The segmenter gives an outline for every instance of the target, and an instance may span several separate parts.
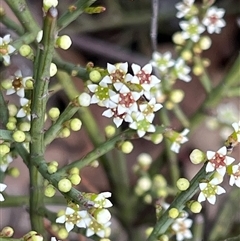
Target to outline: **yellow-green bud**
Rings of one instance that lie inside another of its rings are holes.
[[[55,195],[56,191],[55,187],[53,185],[49,184],[50,185],[47,185],[44,191],[44,195],[48,197],[53,197]]]
[[[94,160],[96,161],[91,162],[90,166],[91,164],[91,167],[97,168],[99,165],[99,164],[98,160]]]
[[[56,172],[57,170],[57,166],[50,164],[49,163],[47,170],[49,174],[52,174]]]
[[[19,169],[15,167],[12,167],[8,169],[8,174],[13,177],[15,178],[19,177],[20,173]]]
[[[161,235],[158,240],[161,241],[169,241],[169,237],[166,235]]]
[[[163,198],[167,197],[168,195],[167,189],[165,188],[161,188],[159,189],[158,189],[156,193],[158,197]]]
[[[176,186],[177,184],[177,186],[180,191],[184,191],[188,189],[190,185],[190,182],[185,178],[179,178],[177,181]]]
[[[3,80],[1,83],[1,86],[6,90],[13,88],[12,87],[12,80],[8,79],[5,79],[7,80]]]
[[[2,237],[12,237],[14,233],[14,231],[12,227],[7,226],[5,227],[1,230],[0,235]]]
[[[165,188],[167,186],[167,182],[163,175],[159,174],[156,174],[153,178],[153,182],[154,188],[158,189],[159,188]]]
[[[69,179],[73,185],[78,185],[81,181],[81,177],[77,174],[73,174],[69,176]]]
[[[99,71],[95,70],[94,70],[89,73],[89,77],[92,82],[97,83],[101,80],[102,76],[101,78],[101,73]]]
[[[190,210],[194,213],[200,213],[202,209],[202,207],[201,203],[197,202],[198,201],[193,201],[190,205]]]
[[[165,105],[166,109],[171,110],[174,108],[174,103],[171,101],[169,100],[165,102]]]
[[[28,132],[30,130],[31,126],[29,122],[23,122],[19,124],[19,130],[26,132]]]
[[[76,167],[74,167],[70,169],[69,174],[73,175],[74,174],[79,174],[79,169]]]
[[[58,183],[58,188],[60,191],[65,193],[70,191],[72,187],[72,184],[69,179],[65,178],[61,179]]]
[[[7,129],[12,131],[16,129],[16,123],[12,122],[8,122],[6,125],[6,127]]]
[[[197,76],[199,76],[203,74],[204,70],[202,66],[200,65],[195,65],[193,68],[193,73]]]
[[[185,42],[185,40],[182,36],[181,32],[175,32],[177,33],[173,34],[172,38],[174,43],[179,45],[183,45]]]
[[[66,138],[70,136],[70,130],[66,127],[65,127],[60,131],[59,136],[61,138]]]
[[[190,159],[193,164],[199,164],[205,161],[206,159],[206,154],[200,150],[199,149],[195,149],[191,152],[190,157]]]
[[[133,149],[133,144],[129,141],[124,141],[122,145],[121,146],[121,151],[126,154],[132,153],[131,152]]]
[[[206,50],[210,48],[212,43],[211,38],[208,36],[203,36],[201,37],[200,38],[200,39],[198,43],[200,47],[202,50]]]
[[[15,116],[17,114],[18,110],[16,106],[17,105],[12,104],[8,104],[8,108],[9,116]]]
[[[150,227],[145,230],[146,237],[149,237],[151,234],[153,230],[153,227]]]
[[[57,68],[56,64],[52,63],[50,65],[50,73],[49,71],[50,77],[53,77],[57,72]]]
[[[168,212],[169,217],[173,219],[175,219],[179,216],[179,212],[178,209],[174,208],[171,208]]]
[[[20,55],[29,59],[33,59],[33,52],[30,46],[28,45],[24,45],[26,44],[22,45],[19,49],[19,51]]]
[[[48,114],[50,118],[52,121],[56,121],[58,118],[60,114],[60,110],[56,107],[52,107],[48,112]]]
[[[64,35],[59,37],[58,37],[56,42],[57,46],[61,48],[62,49],[66,50],[70,47],[72,43],[71,39],[68,35]]]
[[[25,141],[26,137],[25,133],[22,131],[18,130],[14,132],[12,136],[15,141],[20,143]]]
[[[68,237],[68,233],[66,229],[64,228],[60,228],[58,232],[57,233],[60,239],[63,240],[67,238]]]
[[[150,139],[154,144],[160,144],[161,143],[163,139],[163,135],[161,133],[157,134],[159,133],[153,133],[155,134],[151,134]]]
[[[10,116],[8,119],[9,122],[17,123],[17,119],[13,116]]]
[[[152,185],[152,182],[150,178],[146,176],[142,176],[144,177],[139,178],[137,182],[137,186],[144,192],[148,191],[148,189],[149,191]]]
[[[105,134],[107,138],[110,138],[115,135],[116,131],[116,128],[114,126],[110,125],[109,125],[105,127]]]
[[[192,60],[193,55],[191,51],[189,50],[184,50],[183,52],[182,50],[181,56],[185,61],[189,61]]]
[[[42,235],[38,234],[31,236],[31,238],[26,241],[43,241],[43,239]]]
[[[80,119],[76,118],[75,118],[71,120],[70,121],[70,126],[71,130],[75,131],[79,131],[81,129],[82,123]]]
[[[25,83],[26,88],[29,89],[33,89],[33,81],[30,77],[30,79],[27,79]]]
[[[145,195],[143,199],[145,203],[150,204],[151,204],[153,200],[152,195],[148,194],[146,195]]]
[[[91,103],[91,96],[87,93],[83,92],[83,93],[79,95],[78,100],[80,106],[86,107],[90,105]]]
[[[141,153],[137,158],[137,161],[141,167],[148,167],[150,166],[152,162],[152,158],[149,154],[145,153]]]
[[[173,90],[170,94],[170,100],[174,103],[179,103],[183,100],[184,96],[184,91],[183,91],[179,89],[175,89],[177,90]]]
[[[57,165],[59,165],[57,161],[54,160],[49,163],[49,164],[53,165],[57,167],[59,166]]]
[[[10,148],[9,145],[5,144],[7,143],[4,143],[0,144],[0,155],[3,156],[8,153],[10,152]]]

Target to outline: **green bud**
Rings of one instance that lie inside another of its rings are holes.
[[[70,136],[70,130],[66,127],[65,127],[60,131],[59,136],[61,138],[66,138]]]
[[[61,179],[58,183],[58,188],[60,191],[65,193],[70,191],[72,187],[72,184],[69,179],[65,178]]]
[[[8,104],[8,108],[9,116],[15,116],[17,114],[18,110],[19,109],[15,106],[17,105],[12,104]]]
[[[90,105],[91,103],[91,96],[87,93],[83,92],[83,93],[79,95],[78,100],[80,106],[86,107]]]
[[[28,59],[29,59],[33,60],[34,54],[33,56],[33,51],[29,45],[23,44],[25,45],[23,45],[19,48],[19,52],[21,56],[26,57]]]
[[[200,47],[202,50],[206,50],[210,48],[212,43],[211,38],[208,36],[203,36],[201,37],[200,38],[200,39],[198,43]]]
[[[69,179],[73,185],[78,185],[81,181],[81,176],[80,178],[79,174],[73,174],[69,176]]]
[[[8,122],[6,125],[6,127],[7,129],[12,131],[16,129],[16,123],[12,122]]]
[[[110,138],[114,136],[116,132],[116,128],[114,126],[110,125],[109,125],[105,127],[105,134],[107,138]]]
[[[190,155],[190,159],[193,164],[198,164],[203,163],[206,159],[206,154],[198,149],[194,149],[191,153]]]
[[[9,145],[5,144],[7,143],[4,143],[0,144],[0,155],[3,156],[8,153],[10,152],[10,148]]]
[[[79,169],[76,167],[74,167],[70,169],[69,174],[73,175],[74,174],[79,174]]]
[[[60,114],[60,110],[56,107],[51,108],[48,112],[48,114],[50,118],[52,121],[56,121],[58,118]]]
[[[131,152],[133,149],[133,144],[129,141],[124,141],[122,145],[121,146],[121,151],[126,154],[132,153]]]
[[[162,235],[159,237],[159,241],[169,241],[169,237],[166,235]]]
[[[56,191],[55,187],[53,185],[49,184],[50,185],[47,185],[44,191],[44,195],[48,197],[53,197],[55,195]]]
[[[71,120],[70,121],[70,126],[71,130],[75,131],[79,131],[81,129],[82,123],[80,119],[76,118],[75,118]]]
[[[202,209],[202,207],[201,203],[197,202],[198,201],[193,201],[190,205],[190,210],[194,213],[200,213]]]
[[[179,178],[176,184],[178,188],[180,191],[184,191],[188,189],[190,185],[190,182],[185,178]]]
[[[100,72],[97,70],[93,70],[89,73],[89,77],[92,82],[97,83],[101,80],[102,77]]]
[[[31,125],[29,122],[23,122],[19,124],[19,130],[26,132],[30,131]]]
[[[168,212],[169,217],[173,219],[175,219],[179,216],[179,212],[178,209],[174,208],[171,208]]]
[[[71,39],[68,35],[65,35],[58,37],[56,42],[57,46],[64,50],[65,50],[69,49],[72,43]]]
[[[15,141],[20,143],[25,141],[26,137],[25,133],[22,131],[18,130],[14,132],[12,136]]]
[[[57,172],[57,166],[50,164],[49,163],[47,170],[49,174],[53,174],[53,173]]]
[[[57,233],[59,237],[61,240],[65,240],[68,236],[68,233],[66,229],[64,228],[60,228]]]
[[[8,174],[13,177],[15,178],[19,177],[20,173],[19,169],[15,167],[12,167],[8,169]]]

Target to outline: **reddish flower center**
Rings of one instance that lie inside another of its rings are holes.
[[[141,70],[142,71],[139,71],[137,75],[136,75],[140,81],[140,84],[150,84],[151,80],[151,75],[146,73],[147,72],[145,72]]]
[[[210,20],[212,24],[216,24],[217,20],[218,22],[218,17],[216,15],[212,15],[211,17],[210,15]]]
[[[135,101],[132,96],[131,92],[127,92],[129,93],[120,93],[119,100],[119,104],[125,107],[129,108]]]
[[[110,78],[111,78],[113,83],[119,82],[123,82],[125,77],[125,73],[120,69],[116,69],[115,72],[110,74]]]
[[[225,156],[221,155],[217,153],[216,153],[214,157],[209,161],[213,164],[214,164],[215,168],[217,168],[221,167],[226,166],[225,160]]]
[[[24,87],[22,85],[21,78],[16,77],[13,81],[12,84],[15,90],[17,90],[21,88],[22,87]]]
[[[116,118],[124,119],[126,115],[126,113],[120,114],[118,112],[116,108],[114,108],[113,110],[112,108],[113,116]]]

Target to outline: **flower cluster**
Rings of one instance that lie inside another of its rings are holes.
[[[198,42],[200,38],[200,34],[202,34],[205,30],[207,28],[208,33],[212,34],[215,33],[220,34],[221,30],[227,23],[222,19],[225,13],[224,9],[213,6],[203,6],[203,9],[199,9],[195,3],[194,5],[194,0],[184,0],[175,5],[178,11],[176,15],[179,18],[185,18],[187,21],[180,21],[180,26],[182,30],[182,35],[183,39],[190,39],[194,42]]]
[[[206,166],[206,172],[215,172],[215,174],[211,180],[209,181],[200,182],[199,186],[201,191],[198,198],[199,203],[207,199],[211,204],[215,204],[216,200],[216,196],[226,192],[225,189],[218,185],[223,181],[223,179],[226,173],[230,176],[229,183],[232,187],[235,183],[235,185],[240,188],[240,163],[235,165],[231,164],[236,160],[226,154],[228,150],[226,146],[222,146],[217,152],[207,151],[206,155],[208,162]],[[232,140],[232,135],[236,135],[236,141],[240,144],[240,122],[238,123],[233,123],[234,132],[230,137]]]
[[[65,213],[56,219],[56,223],[64,223],[66,229],[68,233],[73,229],[75,225],[80,228],[86,228],[86,236],[89,237],[95,234],[102,238],[109,236],[110,232],[110,228],[111,222],[110,223],[111,215],[107,208],[111,207],[112,203],[107,199],[112,196],[110,192],[105,192],[98,194],[88,193],[84,194],[85,198],[89,199],[89,206],[88,210],[79,210],[79,205],[71,205],[71,207],[67,207]]]
[[[9,65],[10,63],[10,56],[16,49],[11,45],[10,44],[10,43],[12,40],[10,36],[10,34],[5,35],[2,39],[2,37],[0,37],[0,56],[3,58],[4,62],[5,65]]]
[[[152,75],[152,67],[149,63],[142,68],[136,64],[132,64],[133,75],[128,72],[128,62],[124,63],[121,63],[114,65],[108,63],[107,68],[107,73],[98,84],[88,84],[88,88],[93,94],[91,98],[91,103],[95,103],[108,109],[103,112],[103,116],[110,118],[113,118],[113,121],[118,128],[124,121],[129,123],[129,127],[136,130],[139,136],[140,137],[144,136],[146,132],[154,132],[155,128],[152,123],[156,112],[163,107],[156,99],[153,95],[152,90],[160,81],[156,76]]]

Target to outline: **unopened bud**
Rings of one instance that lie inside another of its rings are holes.
[[[92,82],[97,83],[101,80],[102,76],[101,78],[101,73],[99,71],[95,70],[94,70],[90,72],[89,77]]]
[[[68,35],[64,35],[59,37],[58,37],[56,42],[57,46],[61,48],[62,49],[66,50],[70,47],[72,43],[71,39]]]
[[[3,228],[0,233],[0,237],[12,237],[14,233],[14,231],[12,227],[7,226]]]
[[[185,178],[179,178],[177,181],[176,186],[177,184],[177,186],[180,191],[184,191],[188,189],[190,185],[190,182]]]
[[[174,208],[171,208],[168,212],[169,217],[173,219],[175,219],[179,216],[179,212],[178,209]]]
[[[86,107],[90,105],[91,101],[91,96],[87,93],[83,93],[79,95],[78,100],[80,106]]]
[[[205,161],[206,159],[206,154],[198,149],[194,149],[191,153],[190,155],[190,159],[193,164],[199,164]]]

